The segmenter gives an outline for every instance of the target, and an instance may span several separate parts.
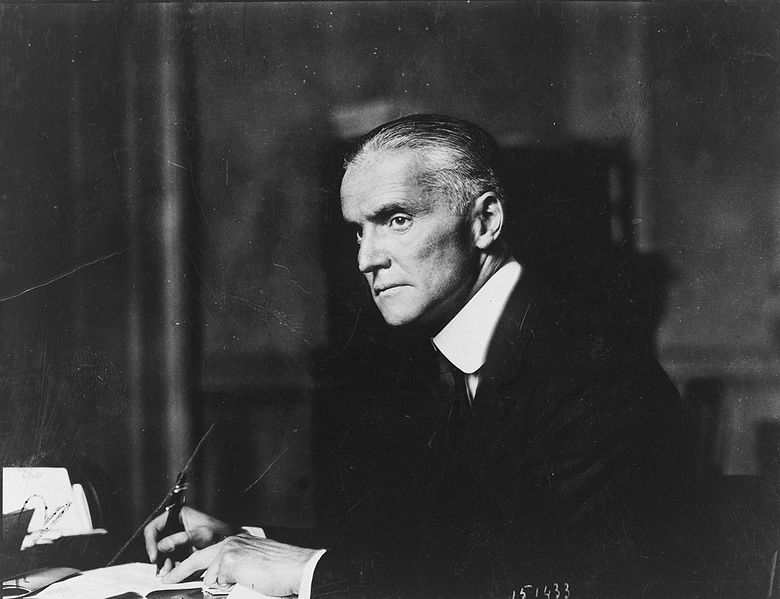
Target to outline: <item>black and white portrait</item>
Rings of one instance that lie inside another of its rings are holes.
[[[780,597],[775,573],[780,547],[780,45],[780,8],[772,2],[26,2],[0,3],[0,461],[4,469],[3,506],[2,579],[47,566],[85,570],[144,562],[163,585],[202,575],[207,588],[246,588],[268,596],[580,598]],[[29,480],[34,467],[65,469],[78,498],[53,500]],[[33,508],[21,531],[24,550],[10,522]],[[78,502],[92,519],[76,532],[75,509]]]

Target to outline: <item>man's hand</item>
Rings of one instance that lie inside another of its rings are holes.
[[[144,529],[145,543],[150,562],[155,563],[159,553],[170,553],[180,546],[185,546],[191,549],[201,549],[219,542],[241,530],[237,528],[187,506],[183,506],[180,515],[184,530],[164,538],[160,539],[159,535],[166,523],[167,513],[162,514],[150,522]],[[166,559],[160,570],[161,576],[169,573],[175,565],[171,559]]]
[[[205,569],[204,586],[221,586],[237,583],[261,593],[272,596],[281,597],[298,594],[304,568],[307,562],[316,554],[317,550],[298,547],[281,543],[273,540],[255,537],[247,534],[230,537],[219,543],[195,552],[161,579],[163,583],[180,582],[199,570]]]

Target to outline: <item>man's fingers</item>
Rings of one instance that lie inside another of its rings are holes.
[[[201,552],[196,552],[161,577],[162,583],[177,583],[182,581],[198,571],[204,569],[208,566],[209,561],[204,562],[199,554]]]
[[[144,535],[146,550],[151,562],[154,563],[157,557],[157,543],[160,530],[164,527],[167,516],[167,514],[161,514],[161,515],[152,520],[144,529]]]
[[[168,574],[174,567],[174,563],[172,559],[166,558],[164,562],[160,568],[158,574],[159,577],[162,577]]]
[[[203,585],[204,589],[211,587],[216,586],[216,583],[219,570],[220,560],[218,559],[214,559],[204,573],[203,580]]]
[[[215,540],[213,530],[207,526],[201,525],[192,528],[188,530],[189,538],[189,543],[195,548],[202,548],[212,544]]]
[[[203,575],[203,588],[206,589],[217,587],[228,587],[236,582],[234,574],[229,571],[225,571],[223,561],[225,548],[224,547],[211,563]]]
[[[189,544],[192,540],[189,532],[185,531],[181,531],[161,539],[157,544],[157,549],[164,553],[169,553],[181,545]]]
[[[157,550],[156,533],[146,528],[144,531],[145,543],[147,554],[151,563],[155,563],[157,556]]]
[[[217,544],[195,552],[189,557],[183,561],[174,568],[161,579],[163,583],[173,583],[180,582],[190,576],[194,573],[206,569],[217,557],[221,548],[221,544]]]

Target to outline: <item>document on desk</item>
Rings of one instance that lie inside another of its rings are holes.
[[[142,597],[154,591],[165,590],[202,589],[202,581],[196,581],[174,584],[163,584],[156,574],[156,566],[152,564],[138,563],[131,563],[86,571],[78,576],[61,581],[48,587],[34,596],[43,599],[104,599],[127,593],[136,593]]]
[[[156,591],[165,591],[202,589],[212,597],[222,596],[226,599],[274,599],[237,584],[226,588],[204,588],[201,580],[182,583],[170,584],[163,584],[157,575],[155,565],[143,563],[131,563],[86,571],[79,575],[54,584],[32,596],[41,599],[105,599],[131,593],[144,597]]]

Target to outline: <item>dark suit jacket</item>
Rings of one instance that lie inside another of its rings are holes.
[[[684,525],[681,521],[686,457],[681,399],[661,368],[648,353],[616,342],[606,320],[598,320],[564,299],[538,289],[526,273],[508,303],[490,347],[472,409],[453,407],[434,374],[435,355],[429,340],[408,339],[389,348],[365,343],[349,358],[342,381],[330,385],[319,399],[317,453],[321,516],[327,532],[319,538],[284,540],[329,548],[315,571],[313,595],[432,597],[534,597],[649,596],[671,579],[678,552],[683,550]]]

